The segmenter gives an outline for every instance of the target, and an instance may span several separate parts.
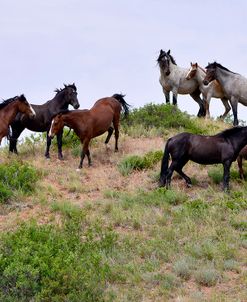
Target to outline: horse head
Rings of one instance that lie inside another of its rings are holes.
[[[28,102],[25,96],[24,95],[23,93],[22,95],[18,96],[17,96],[13,99],[16,100],[18,103],[18,110],[22,113],[26,114],[31,118],[35,116],[36,114],[34,110],[30,104]]]
[[[161,69],[162,69],[166,76],[168,76],[170,73],[170,59],[169,55],[170,53],[170,49],[167,53],[161,49],[160,52],[159,56],[157,60],[158,63]]]
[[[203,84],[206,85],[207,85],[212,81],[216,79],[216,73],[217,63],[215,62],[213,63],[208,63],[208,66],[205,67],[206,71],[206,75],[203,81]]]
[[[78,109],[80,107],[79,102],[77,96],[77,89],[74,83],[73,84],[69,84],[69,85],[64,84],[64,88],[68,102],[68,104],[72,105],[75,108],[73,109]]]
[[[197,71],[198,65],[197,63],[192,63],[191,61],[191,66],[186,76],[186,79],[189,80],[193,78],[194,78],[194,75],[195,77]]]
[[[62,118],[62,113],[60,113],[56,115],[52,120],[49,132],[48,134],[51,139],[64,127],[64,122]]]

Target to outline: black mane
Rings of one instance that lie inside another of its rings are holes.
[[[216,135],[217,136],[221,137],[225,139],[230,137],[231,136],[235,136],[240,132],[241,132],[243,128],[246,128],[244,127],[238,126],[236,127],[232,127],[234,128],[227,129],[221,132]]]
[[[2,109],[8,105],[9,104],[16,100],[17,100],[18,96],[15,96],[15,97],[7,99],[8,100],[4,100],[1,104],[0,102],[0,109]]]
[[[77,88],[74,83],[72,84],[67,84],[69,85],[64,84],[64,87],[59,89],[60,88],[55,89],[55,92],[58,93],[65,90],[67,88],[71,88],[75,90],[76,92],[77,90]]]
[[[217,67],[226,71],[236,74],[237,73],[233,72],[227,68],[223,66],[215,61],[215,62],[207,64],[209,65],[205,67],[206,69],[211,68],[216,68]]]
[[[170,54],[168,55],[171,61],[174,65],[177,65],[175,60],[173,56]]]

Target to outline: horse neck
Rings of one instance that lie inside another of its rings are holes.
[[[197,80],[200,85],[202,84],[204,79],[206,75],[206,73],[203,68],[198,65],[195,77],[196,77]]]
[[[233,137],[231,141],[233,146],[234,146],[236,153],[236,154],[240,154],[239,153],[244,146],[247,145],[247,127],[243,127],[239,133],[235,135],[233,135]]]
[[[9,122],[7,123],[10,124],[14,119],[19,110],[17,101],[13,101],[1,110],[1,113],[5,120]]]
[[[227,80],[228,82],[228,78],[229,80],[233,74],[230,72],[226,70],[220,69],[222,68],[217,67],[216,70],[216,78],[215,76],[216,80],[221,84],[222,88]]]
[[[69,104],[68,103],[65,97],[64,92],[65,91],[60,91],[62,92],[58,92],[53,99],[49,101],[52,108],[57,110],[58,111],[68,109]]]

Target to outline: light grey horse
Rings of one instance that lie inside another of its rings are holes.
[[[173,105],[177,105],[177,94],[190,94],[193,99],[197,102],[200,108],[197,116],[205,116],[204,101],[200,97],[201,92],[200,91],[198,82],[195,79],[187,80],[186,79],[189,69],[187,68],[178,67],[174,59],[170,54],[170,50],[167,52],[160,50],[160,54],[157,60],[160,68],[160,78],[159,80],[162,87],[166,99],[166,103],[170,103],[170,90],[173,94]]]
[[[224,93],[224,92],[221,86],[217,80],[215,80],[210,83],[206,86],[202,83],[206,75],[206,71],[200,66],[196,63],[191,63],[191,66],[188,73],[186,77],[187,81],[193,78],[197,80],[199,85],[199,88],[202,93],[205,103],[206,114],[206,118],[210,117],[209,107],[211,98],[213,97],[216,98],[220,98],[225,108],[225,112],[219,117],[223,119],[227,116],[227,115],[231,108],[228,100]]]
[[[238,102],[239,102],[247,107],[247,78],[246,78],[239,74],[235,73],[224,67],[220,64],[216,62],[212,63],[209,63],[206,69],[206,76],[203,82],[206,86],[212,81],[216,79],[220,84],[226,96],[230,101],[232,107],[234,119],[233,126],[238,125],[237,110]]]

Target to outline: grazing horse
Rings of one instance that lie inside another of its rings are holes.
[[[235,126],[238,125],[237,110],[238,102],[242,103],[243,105],[247,106],[247,78],[246,78],[239,74],[235,73],[224,67],[220,64],[216,62],[212,63],[209,63],[206,69],[206,74],[205,78],[203,82],[204,85],[208,85],[212,81],[216,79],[220,84],[223,90],[225,95],[230,101],[232,107],[234,119],[233,125]]]
[[[0,146],[3,137],[8,135],[9,133],[9,126],[10,124],[14,119],[17,113],[20,112],[25,115],[27,115],[31,118],[35,117],[35,112],[32,107],[27,101],[24,95],[22,93],[22,95],[11,98],[4,101],[0,104],[0,122],[1,120],[0,127]]]
[[[21,133],[26,128],[32,131],[39,132],[47,132],[47,145],[45,154],[46,158],[50,158],[49,151],[51,143],[51,140],[48,136],[48,132],[50,128],[51,122],[53,117],[60,112],[67,109],[69,105],[72,105],[75,109],[79,108],[79,103],[77,97],[77,89],[74,83],[73,85],[64,85],[64,89],[55,89],[56,94],[54,98],[41,105],[36,105],[32,104],[36,114],[35,118],[31,119],[27,117],[22,114],[17,114],[15,120],[11,123],[12,133],[10,138],[10,142],[9,151],[12,152],[18,153],[16,148],[17,140]],[[62,131],[57,134],[58,150],[58,158],[61,159],[63,158],[62,151],[62,136],[63,132]]]
[[[244,179],[244,173],[242,165],[243,158],[244,159],[246,160],[247,158],[247,144],[240,152],[237,158],[237,160],[239,171],[239,175],[241,179]]]
[[[231,108],[227,99],[221,86],[217,80],[212,81],[209,85],[205,86],[203,83],[203,81],[206,75],[206,71],[196,63],[191,63],[191,66],[187,75],[186,76],[186,80],[190,80],[193,78],[198,82],[199,86],[199,88],[203,96],[204,100],[205,107],[206,113],[206,118],[210,117],[209,107],[210,101],[212,97],[216,98],[220,98],[225,108],[225,112],[223,114],[220,118],[224,119],[227,115]]]
[[[247,127],[236,127],[226,130],[213,136],[196,135],[188,133],[181,133],[169,139],[166,144],[162,161],[160,177],[160,185],[163,186],[170,187],[171,179],[174,170],[181,175],[181,177],[185,179],[187,186],[191,187],[191,180],[182,170],[186,163],[190,160],[203,165],[222,163],[224,168],[223,185],[224,190],[229,190],[230,169],[232,162],[236,160],[240,151],[247,143]],[[171,155],[172,161],[168,169],[169,159]]]
[[[129,105],[125,101],[122,94],[115,94],[111,97],[102,98],[98,100],[90,110],[81,110],[69,111],[66,113],[60,113],[52,120],[51,127],[48,135],[52,138],[53,136],[62,130],[65,125],[73,129],[83,145],[79,167],[81,170],[83,163],[84,158],[87,154],[89,167],[91,164],[91,160],[89,148],[89,143],[91,139],[100,135],[107,131],[108,131],[108,134],[104,144],[108,143],[111,137],[114,127],[115,133],[115,151],[119,151],[118,150],[119,126],[120,114],[122,108],[124,109],[125,117],[127,117],[129,110]]]
[[[177,65],[174,59],[170,54],[170,50],[167,52],[160,50],[160,54],[157,60],[160,68],[160,78],[159,80],[162,87],[166,99],[166,103],[170,103],[170,90],[173,94],[173,105],[177,105],[177,94],[189,94],[198,104],[200,108],[197,116],[205,116],[205,112],[204,103],[200,96],[200,91],[198,82],[194,79],[186,80],[186,76],[190,70],[187,68],[182,68]]]

